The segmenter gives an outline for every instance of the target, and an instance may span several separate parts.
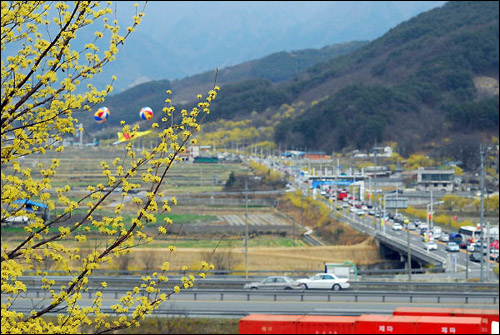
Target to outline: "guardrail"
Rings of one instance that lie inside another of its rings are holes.
[[[468,304],[472,302],[471,300],[485,304],[491,304],[496,305],[498,301],[498,294],[493,292],[470,292],[466,293],[438,292],[426,292],[408,291],[404,292],[384,291],[368,291],[346,290],[341,291],[319,290],[241,290],[223,289],[189,289],[187,290],[181,290],[179,293],[170,295],[166,300],[170,300],[180,297],[183,299],[191,298],[196,301],[201,297],[207,300],[217,300],[219,301],[230,300],[234,301],[244,299],[248,301],[262,301],[260,299],[276,301],[282,301],[286,296],[286,301],[292,301],[291,297],[295,298],[295,301],[316,301],[329,302],[334,301],[357,302],[374,302],[378,301],[383,303],[396,301],[386,301],[390,298],[397,298],[398,303],[418,303],[423,301],[418,298],[427,298],[427,302],[435,299],[435,303],[450,303],[450,299],[459,304],[463,303]],[[108,288],[105,289],[101,288],[91,288],[81,293],[83,297],[94,298],[97,292],[102,292],[102,296],[117,299],[127,291],[125,288]],[[25,298],[45,298],[45,295],[50,296],[48,292],[39,288],[29,287],[26,294]],[[163,288],[163,290],[168,290],[168,288]],[[144,290],[142,295],[145,295]]]
[[[307,276],[316,274],[323,271],[313,270],[249,270],[248,272],[250,277],[257,277],[272,275],[299,276]],[[114,276],[118,275],[133,276],[151,275],[153,271],[139,270],[94,270],[92,274],[104,276]],[[380,275],[386,276],[392,274],[407,274],[408,272],[407,268],[391,269],[358,269],[358,275],[371,275],[375,276]],[[244,277],[243,271],[239,270],[215,270],[212,272],[207,274],[207,278],[212,276],[231,277],[240,278]],[[443,269],[430,268],[426,269],[420,268],[412,268],[412,274],[425,273],[441,272]],[[67,275],[66,271],[51,270],[49,271],[43,271],[50,275]],[[177,271],[169,271],[166,275],[180,275],[186,272],[179,270]],[[30,276],[35,275],[36,271],[25,271],[25,275]]]
[[[304,242],[308,243],[309,245],[316,246],[322,246],[323,244],[321,242],[310,236],[310,234],[303,234],[302,238]]]
[[[379,281],[350,281],[352,290],[366,291],[378,289],[382,291],[403,292],[419,291],[434,292],[449,292],[467,294],[470,292],[483,292],[494,293],[498,296],[499,288],[498,283],[449,282],[423,282]],[[209,287],[214,288],[241,288],[248,282],[260,280],[265,277],[254,277],[248,280],[243,277],[209,276],[203,279],[198,279],[195,283],[196,287],[205,289]],[[106,282],[111,287],[125,287],[130,288],[134,286],[140,286],[143,282],[140,276],[93,276],[89,278],[88,287],[100,287],[102,282]],[[41,285],[41,276],[24,276],[17,278],[26,285],[34,288]],[[55,281],[55,285],[66,285],[73,278],[69,276],[48,276],[45,278]],[[181,276],[169,276],[169,284],[176,285],[181,282]]]
[[[185,317],[207,317],[240,318],[253,313],[259,314],[263,312],[258,309],[233,310],[219,309],[213,309],[208,310],[204,309],[197,309],[196,306],[192,306],[188,311],[184,308],[177,308],[174,306],[168,306],[167,310],[160,305],[160,308],[152,310],[151,315],[163,317],[166,316],[170,317],[174,316]],[[306,313],[309,315],[323,315],[358,316],[365,314],[381,314],[392,315],[393,309],[380,309],[372,310],[369,309],[357,311],[337,311],[333,310],[323,311],[314,311],[314,313]],[[266,314],[271,314],[282,315],[286,314],[291,315],[304,315],[303,311],[298,312],[287,309],[282,309],[279,306],[271,311],[266,311]],[[33,309],[20,307],[22,308],[16,308],[16,312],[28,315]],[[112,314],[117,311],[106,307],[101,307],[99,312],[106,314]],[[62,311],[66,310],[67,306],[64,306],[46,314],[49,315],[56,315]],[[123,315],[131,316],[133,312],[129,311],[124,313]]]

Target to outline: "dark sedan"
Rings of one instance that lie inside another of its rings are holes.
[[[469,257],[469,259],[473,262],[481,262],[481,258],[482,256],[484,260],[484,258],[481,252],[472,252]]]

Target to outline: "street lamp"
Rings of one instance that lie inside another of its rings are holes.
[[[430,231],[433,227],[433,218],[434,214],[433,209],[433,205],[438,205],[443,203],[443,201],[441,201],[433,202],[433,194],[431,189],[431,200],[430,204],[427,205],[427,225]],[[430,213],[429,210],[429,206],[430,208]],[[429,221],[430,219],[430,223]]]

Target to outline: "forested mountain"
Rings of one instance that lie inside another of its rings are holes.
[[[398,142],[400,149],[406,153],[445,142],[478,140],[480,133],[498,134],[499,118],[498,103],[499,49],[499,2],[478,2],[450,2],[440,8],[431,10],[399,25],[380,38],[346,56],[314,66],[300,79],[280,88],[303,101],[322,100],[300,115],[283,121],[276,127],[275,140],[287,146],[322,149],[329,152],[349,146],[361,149],[371,147],[375,142],[390,141]],[[492,90],[484,89],[484,82],[496,82]]]
[[[215,69],[197,75],[174,81],[165,80],[153,81],[137,85],[121,93],[110,95],[106,100],[104,104],[96,106],[96,109],[103,105],[110,109],[112,115],[105,124],[97,124],[92,121],[92,115],[83,114],[78,117],[84,124],[87,130],[93,132],[105,132],[110,127],[115,127],[119,125],[121,120],[131,123],[139,121],[138,116],[139,110],[145,106],[151,107],[156,112],[155,119],[161,119],[160,112],[164,105],[165,95],[166,90],[170,89],[173,93],[172,98],[174,104],[186,104],[197,100],[197,94],[205,94],[213,87],[216,73]],[[305,71],[312,66],[350,52],[369,43],[368,42],[359,41],[338,44],[317,49],[300,50],[291,52],[281,52],[272,54],[263,58],[243,63],[239,65],[220,69],[217,75],[217,85],[222,86],[232,83],[244,82],[248,80],[269,85],[273,83],[283,82]],[[268,99],[261,98],[263,107]]]
[[[340,151],[347,149],[368,149],[376,143],[397,142],[400,154],[407,155],[417,151],[425,151],[463,161],[468,159],[472,147],[476,152],[481,136],[498,136],[499,118],[498,94],[499,60],[499,2],[461,1],[447,3],[443,6],[421,14],[397,26],[381,37],[369,43],[345,44],[324,49],[290,53],[278,53],[260,60],[221,70],[217,79],[221,89],[212,109],[207,130],[215,131],[226,125],[221,120],[233,120],[232,125],[243,125],[251,138],[219,132],[216,136],[204,136],[207,141],[224,140],[239,141],[238,145],[272,140],[278,147],[309,150]],[[189,98],[204,92],[213,84],[215,71],[172,82],[164,81],[146,83],[107,99],[106,103],[118,120],[136,122],[139,108],[148,105],[160,111],[166,88],[178,93],[173,102],[189,103]],[[337,48],[336,53],[325,54]]]

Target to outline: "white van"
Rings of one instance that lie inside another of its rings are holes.
[[[442,235],[442,229],[440,227],[434,226],[432,230],[433,234],[433,235],[436,239],[440,239],[440,238]]]
[[[8,225],[13,224],[26,224],[29,222],[29,218],[26,216],[12,216],[5,219]]]

